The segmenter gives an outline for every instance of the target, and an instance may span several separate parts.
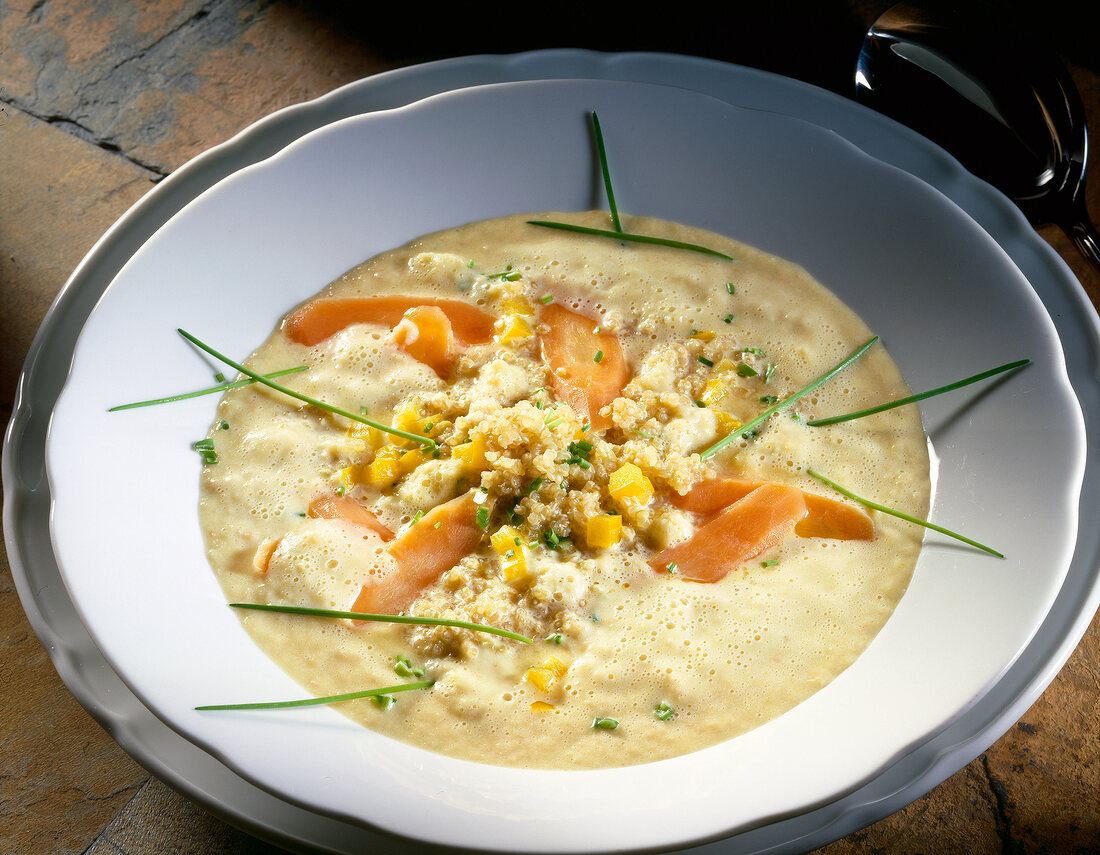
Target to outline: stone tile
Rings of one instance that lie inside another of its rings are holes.
[[[16,380],[32,338],[54,298],[75,267],[104,231],[152,186],[154,175],[117,156],[35,119],[9,105],[0,106],[0,176],[19,175],[19,181],[5,181],[0,191],[3,218],[0,222],[0,280],[6,309],[0,315],[0,420],[5,425],[10,417]]]
[[[149,775],[125,754],[77,702],[61,682],[45,650],[32,631],[18,601],[6,555],[0,553],[0,852],[16,855],[78,855],[86,849],[97,831],[107,825]]]
[[[222,822],[203,809],[191,803],[156,779],[151,779],[132,799],[83,855],[197,855],[285,855],[286,850],[260,841]]]
[[[930,855],[972,855],[1002,852],[999,830],[1000,819],[996,802],[980,757],[924,796],[900,811],[866,828],[818,850],[818,855],[916,855],[921,852]]]
[[[0,21],[0,44],[6,59],[0,71],[0,98],[41,119],[58,122],[74,133],[119,151],[162,175],[277,109],[319,96],[343,84],[380,70],[381,64],[365,55],[355,42],[327,19],[317,16],[308,4],[264,2],[260,0],[160,0],[156,3],[114,4],[108,10],[94,0],[52,0],[48,3],[10,10]]]

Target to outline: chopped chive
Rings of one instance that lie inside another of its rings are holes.
[[[742,349],[742,353],[745,353],[757,356],[762,358],[766,357],[766,353],[762,349],[755,347],[747,347]]]
[[[489,508],[483,505],[477,509],[475,516],[477,525],[482,529],[487,531],[489,524]]]
[[[216,393],[252,384],[256,381],[250,377],[249,379],[227,383],[193,392],[155,399],[120,405],[110,408],[107,412],[112,412],[179,401]],[[303,365],[270,373],[264,377],[272,378],[307,370],[308,366]]]
[[[192,443],[192,449],[199,453],[203,460],[204,464],[213,465],[218,463],[218,458],[212,439],[207,438]]]
[[[717,257],[732,262],[737,260],[724,253],[706,247],[671,239],[628,232],[620,232],[583,226],[575,224],[555,221],[529,220],[527,224],[573,232],[594,236],[610,238],[686,250]]]
[[[357,414],[352,413],[290,389],[269,379],[234,361],[210,347],[183,329],[178,329],[179,333],[190,342],[215,358],[224,362],[238,371],[267,386],[291,397],[332,413],[370,426],[382,431],[434,449],[439,446],[434,440],[417,434],[397,429]]]
[[[489,626],[451,619],[400,615],[389,615],[272,604],[246,603],[229,603],[233,608],[337,619],[346,619],[358,621],[384,622],[431,626],[446,626],[488,633],[527,643],[533,643],[530,638],[511,631]]]
[[[219,383],[226,383],[226,378],[223,372],[217,372],[214,376],[216,381]]]
[[[592,360],[597,364],[601,362],[604,354],[602,350],[597,350]]]
[[[736,368],[737,373],[741,376],[748,377],[756,376],[758,373],[754,368],[746,363],[739,363]]]
[[[761,562],[761,567],[767,568],[775,566],[779,563],[777,559],[770,559]]]
[[[196,710],[204,711],[217,710],[252,710],[285,708],[324,705],[363,698],[371,698],[388,695],[397,692],[429,688],[434,685],[434,681],[422,681],[328,696],[286,701],[234,704],[207,705],[195,707]]]
[[[727,293],[731,295],[735,294],[735,287],[732,282],[727,282],[726,287]]]
[[[592,125],[598,152],[599,160],[609,206],[609,210],[615,231],[620,233],[623,231],[614,196],[603,138],[597,114],[594,110],[591,114]]]
[[[675,715],[675,710],[671,705],[664,701],[663,701],[658,704],[654,710],[654,714],[660,721],[667,721]]]
[[[229,430],[230,426],[228,422],[224,420],[220,422],[219,427],[220,430]]]
[[[955,390],[1005,372],[1022,367],[1030,363],[1030,359],[1023,359],[1003,365],[941,387],[862,410],[825,418],[809,420],[807,424],[815,427],[829,425],[856,419],[890,409],[902,406]]]
[[[723,319],[724,323],[731,324],[735,316],[731,313],[726,315]]]
[[[714,362],[705,356],[699,355],[697,358],[699,362],[708,367],[714,367]]]
[[[539,489],[545,479],[541,476],[534,479],[525,490],[525,495],[529,495]]]
[[[549,303],[553,302],[554,298],[553,295],[548,294],[539,298],[539,302],[544,305],[548,305]]]
[[[371,700],[384,711],[387,711],[393,707],[396,703],[396,699],[390,694],[377,694],[372,696],[371,695]]]
[[[609,730],[614,730],[618,728],[619,724],[617,720],[607,717],[602,717],[598,716],[593,720],[592,727],[594,729]]]
[[[769,383],[774,373],[775,367],[773,363],[769,363],[766,367],[764,377],[763,379],[764,383]]]
[[[867,507],[895,517],[933,530],[973,546],[997,557],[1004,558],[1003,554],[991,548],[948,529],[863,498],[849,491],[812,469],[807,468],[806,473],[852,500]]]
[[[698,399],[693,402],[696,407],[701,408],[707,408],[707,404],[703,401]]]
[[[423,677],[425,673],[424,669],[413,665],[410,659],[406,656],[402,655],[398,655],[395,659],[395,663],[393,669],[396,674],[403,677]]]
[[[423,516],[423,510],[418,509],[415,513],[411,521],[410,525],[415,525]]]
[[[677,566],[676,562],[672,561],[667,564],[665,568],[668,573],[673,574],[677,571]]]
[[[779,400],[778,396],[772,395],[766,395],[762,396],[758,399],[761,403],[774,404]]]
[[[790,396],[774,404],[754,419],[735,430],[700,454],[702,460],[708,459],[742,436],[751,433],[772,415],[782,409],[794,403],[801,398],[814,391],[864,354],[878,340],[878,336],[874,336],[842,361],[825,373]]]
[[[563,635],[560,633],[553,633],[549,635],[543,640],[560,646],[563,642]]]

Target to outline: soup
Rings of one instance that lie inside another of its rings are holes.
[[[851,665],[885,623],[908,585],[921,544],[923,529],[891,516],[867,512],[810,476],[809,469],[912,516],[926,516],[930,491],[926,441],[917,410],[909,406],[823,428],[806,422],[908,395],[903,378],[880,343],[826,382],[723,446],[722,440],[818,378],[872,337],[858,316],[798,266],[713,233],[655,219],[630,219],[630,231],[712,248],[727,257],[538,227],[524,215],[488,220],[423,237],[353,268],[287,316],[247,363],[262,374],[307,365],[278,382],[353,415],[362,413],[387,431],[253,384],[226,392],[210,432],[218,461],[203,468],[200,514],[210,562],[229,601],[288,605],[467,622],[521,634],[531,642],[448,624],[381,623],[243,611],[242,622],[257,644],[314,695],[328,695],[419,681],[428,687],[337,704],[336,709],[379,733],[466,760],[531,768],[597,768],[647,762],[698,750],[761,725],[807,698]],[[606,212],[538,216],[605,229]]]

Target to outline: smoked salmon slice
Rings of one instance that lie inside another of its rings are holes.
[[[493,340],[493,316],[463,301],[429,297],[393,296],[322,298],[307,303],[290,314],[283,322],[283,331],[291,341],[308,346],[314,346],[349,326],[359,323],[371,323],[393,329],[410,309],[419,306],[432,306],[441,310],[449,321],[455,339],[463,345],[484,343]]]
[[[600,431],[609,426],[609,421],[598,414],[599,410],[619,396],[628,379],[628,369],[618,337],[614,333],[600,330],[599,321],[552,303],[542,309],[539,319],[548,329],[539,336],[542,360],[547,365],[552,388],[557,397],[564,401],[580,416],[587,419],[594,430]]]
[[[806,514],[806,506],[801,489],[776,483],[764,483],[725,508],[705,523],[688,539],[665,549],[650,559],[650,565],[656,572],[671,572],[685,579],[702,582],[716,582],[741,565],[781,543],[793,533],[796,525]]]
[[[473,491],[435,507],[410,526],[385,548],[394,564],[393,570],[371,578],[362,588],[351,607],[352,611],[382,614],[396,614],[406,608],[419,594],[464,557],[477,549],[484,533],[475,520],[477,507]]]
[[[873,519],[861,508],[827,497],[803,491],[807,514],[796,526],[795,534],[802,537],[816,537],[849,540],[871,540],[875,536]],[[732,504],[766,482],[731,477],[709,479],[699,482],[685,495],[671,494],[669,500],[676,508],[709,517]]]

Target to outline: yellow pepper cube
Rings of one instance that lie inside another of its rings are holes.
[[[611,514],[589,517],[586,523],[586,541],[589,547],[603,549],[611,547],[622,538],[622,516]]]
[[[510,314],[528,316],[533,316],[534,312],[532,306],[522,294],[505,298],[501,303],[506,312]]]
[[[502,565],[503,575],[506,581],[513,582],[526,576],[527,572],[526,556],[523,549],[521,532],[512,526],[503,526],[489,537],[494,550],[502,557]]]
[[[691,338],[708,342],[713,340],[716,336],[716,332],[709,330],[705,331],[696,331],[691,334]]]
[[[528,669],[526,679],[538,689],[544,693],[549,693],[557,682],[564,676],[568,669],[567,665],[556,657],[550,657],[539,666],[534,666]]]
[[[400,462],[392,456],[377,456],[367,467],[367,482],[372,486],[384,488],[390,486],[396,482],[400,476]]]
[[[402,453],[398,459],[399,470],[402,475],[406,475],[411,472],[427,458],[419,447]]]
[[[609,475],[608,488],[611,495],[616,501],[632,499],[644,504],[652,498],[654,491],[653,485],[636,464],[625,463]]]
[[[545,712],[554,711],[555,707],[551,704],[544,701],[536,701],[530,704],[530,709],[535,712]]]
[[[340,469],[340,481],[341,485],[345,491],[353,488],[361,476],[361,467],[356,465],[351,465]]]
[[[526,319],[519,315],[509,315],[503,322],[501,336],[500,340],[502,344],[508,344],[516,342],[523,341],[532,337],[534,333],[530,325]]]
[[[481,471],[486,468],[488,464],[485,456],[486,444],[483,438],[475,438],[468,442],[455,446],[452,451],[452,457],[460,462],[464,469]]]
[[[743,423],[729,414],[720,410],[714,410],[716,425],[720,433],[727,434],[741,427]]]

